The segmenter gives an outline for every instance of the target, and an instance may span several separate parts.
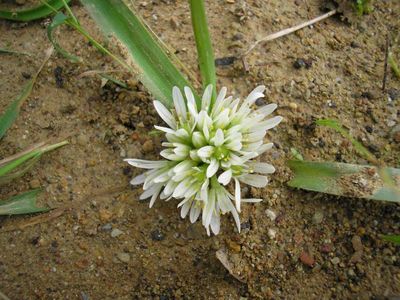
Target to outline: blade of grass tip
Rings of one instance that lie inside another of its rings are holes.
[[[111,34],[118,39],[116,46],[120,49],[123,54],[126,54],[128,63],[137,71],[139,79],[146,87],[153,96],[168,106],[172,107],[172,88],[176,86],[181,89],[185,86],[191,87],[191,85],[173,63],[158,42],[154,39],[145,26],[140,20],[129,8],[122,0],[81,0],[81,1],[100,27],[107,34]],[[199,96],[195,95],[197,101],[199,101]]]
[[[0,161],[0,167],[7,163],[11,161],[19,158],[30,152],[35,150],[45,145],[44,141],[39,143],[33,144],[23,151],[18,153],[11,156],[9,156]]]
[[[0,215],[14,215],[34,213],[49,211],[51,209],[44,207],[38,207],[36,204],[38,194],[41,192],[41,189],[34,189],[36,190],[29,191],[12,197],[4,201],[0,201]]]
[[[0,116],[0,140],[11,126],[14,122],[18,115],[20,110],[20,108],[23,103],[29,96],[33,88],[35,82],[37,78],[43,67],[50,57],[52,53],[52,48],[46,51],[46,56],[43,62],[36,73],[32,78],[26,85],[20,94],[7,108],[4,114]]]
[[[388,63],[392,69],[392,70],[396,77],[400,79],[400,69],[396,62],[395,61],[392,54],[390,53],[389,52],[388,59]]]
[[[24,163],[33,158],[39,158],[45,153],[53,150],[68,144],[67,140],[56,144],[49,145],[45,145],[37,149],[35,149],[20,157],[0,167],[0,177],[4,176],[15,169],[20,166]]]
[[[75,63],[82,62],[82,59],[72,54],[71,54],[60,46],[56,41],[53,36],[53,31],[58,27],[64,24],[68,24],[67,21],[70,18],[61,12],[58,12],[53,19],[51,23],[47,28],[47,34],[48,38],[54,47],[56,51],[71,61]]]
[[[3,176],[0,176],[0,186],[5,184],[11,182],[11,181],[23,176],[26,173],[34,166],[39,159],[40,159],[41,155],[38,155],[26,161],[20,166],[9,172]]]
[[[25,52],[17,51],[9,49],[0,48],[0,54],[12,54],[19,55],[32,56],[32,54]]]
[[[205,9],[204,0],[189,0],[190,7],[191,13],[192,25],[195,37],[196,44],[199,62],[199,66],[204,88],[211,83],[213,86],[213,93],[212,102],[215,101],[216,95],[216,76],[214,56],[212,45],[210,37]]]
[[[383,240],[395,243],[396,245],[400,245],[400,235],[383,235],[382,238]]]
[[[0,10],[0,19],[4,19],[14,21],[26,22],[33,21],[39,19],[44,18],[54,13],[54,10],[49,7],[50,6],[54,8],[57,11],[64,7],[64,4],[62,0],[47,0],[47,5],[42,2],[42,5],[37,6],[33,8],[25,10],[13,11],[8,11]],[[65,0],[66,2],[70,2],[72,0]]]
[[[99,74],[101,77],[106,79],[114,83],[115,84],[124,88],[127,89],[128,87],[125,83],[117,79],[106,74]]]
[[[352,137],[348,131],[344,128],[342,126],[338,121],[329,119],[321,119],[316,121],[316,124],[321,126],[325,126],[335,130],[336,131],[349,140],[352,144],[357,152],[370,162],[375,165],[379,165],[380,164],[376,157],[366,148],[358,141]]]

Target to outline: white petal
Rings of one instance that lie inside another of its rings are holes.
[[[275,172],[275,167],[272,165],[267,163],[257,162],[249,162],[248,165],[252,168],[253,172],[257,173],[266,174],[271,174]]]
[[[269,150],[273,147],[274,144],[272,143],[267,143],[269,144],[265,144],[261,146],[260,147],[258,150],[256,150],[259,155],[260,155]]]
[[[221,174],[220,174],[218,178],[218,182],[219,182],[223,185],[225,186],[226,185],[229,183],[232,177],[232,171],[233,170],[229,169],[227,170]]]
[[[268,130],[275,127],[276,126],[283,120],[283,117],[279,116],[276,116],[272,118],[267,120],[260,123],[259,124],[259,128],[263,128],[264,130]]]
[[[192,134],[192,141],[193,145],[197,148],[200,148],[206,145],[207,143],[202,133],[197,131]]]
[[[184,119],[182,120],[186,120],[187,112],[185,102],[183,98],[182,94],[179,88],[175,86],[173,88],[173,100],[176,112],[177,112],[178,117]]]
[[[229,109],[224,109],[215,119],[215,120],[214,124],[216,128],[225,128],[230,122],[229,116],[230,112]]]
[[[268,178],[265,176],[254,174],[246,174],[246,175],[239,177],[239,180],[244,183],[252,186],[262,188],[260,187],[265,187],[268,183]]]
[[[196,201],[193,201],[193,202],[190,212],[190,222],[192,223],[196,222],[200,214],[201,210],[200,208],[196,206]]]
[[[205,146],[201,148],[197,151],[197,153],[198,155],[203,158],[208,158],[212,155],[214,151],[214,147],[212,146]]]
[[[209,192],[209,197],[205,207],[203,210],[203,226],[207,228],[210,224],[214,208],[215,202],[215,192],[212,188]]]
[[[202,110],[208,111],[208,110],[210,106],[212,94],[212,91],[213,87],[210,83],[206,88],[203,95],[202,100]]]
[[[257,203],[262,201],[264,199],[252,198],[243,198],[242,197],[241,202],[250,203]]]
[[[157,197],[159,192],[159,191],[162,186],[162,184],[156,184],[154,185],[153,185],[148,189],[143,192],[140,196],[139,199],[142,200],[149,198],[150,197],[154,195],[152,194],[157,194]]]
[[[215,160],[214,157],[211,161],[211,162],[207,168],[206,174],[207,178],[210,178],[215,175],[218,170],[219,166],[219,163],[216,158]]]
[[[138,185],[144,183],[146,176],[145,174],[141,174],[133,178],[130,182],[130,184],[134,185]]]
[[[156,200],[160,193],[162,186],[161,184],[153,195],[151,199],[149,204],[149,208],[153,208],[152,207],[154,204]]]
[[[263,91],[264,93],[265,89],[265,86],[263,85],[259,85],[261,86],[257,86],[248,96],[244,102],[245,103],[248,105],[252,105],[257,99],[264,97]]]
[[[262,107],[257,110],[256,111],[256,112],[265,116],[269,115],[270,114],[274,111],[276,110],[277,106],[277,104],[273,103],[271,104],[269,104]]]
[[[186,217],[188,213],[190,208],[191,208],[192,202],[190,201],[188,201],[182,206],[181,211],[181,218],[185,218]]]
[[[175,134],[175,130],[172,130],[171,128],[159,126],[157,125],[153,126],[157,129],[166,133],[173,134]]]
[[[168,109],[159,101],[154,101],[153,103],[155,108],[157,112],[163,120],[167,123],[170,128],[175,129],[176,129],[176,122],[174,118]]]
[[[213,214],[212,216],[210,224],[211,229],[215,236],[216,235],[219,233],[220,229],[220,217],[219,213]]]
[[[198,115],[197,106],[192,90],[189,87],[185,86],[184,88],[184,92],[187,100],[187,104],[189,112],[195,119]]]
[[[214,145],[217,147],[221,146],[224,142],[224,134],[222,129],[221,128],[217,128],[219,129],[217,130],[215,135],[213,139]]]
[[[239,213],[240,212],[241,196],[241,191],[240,184],[238,179],[234,178],[235,182],[235,201],[236,209]]]
[[[162,161],[155,161],[136,159],[124,159],[124,161],[125,161],[131,165],[139,168],[150,169],[161,168],[167,165],[168,163],[168,161],[160,160]]]

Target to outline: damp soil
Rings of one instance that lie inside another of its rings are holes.
[[[316,128],[314,121],[319,118],[338,119],[352,134],[389,166],[399,167],[400,148],[399,143],[400,81],[389,72],[385,91],[381,90],[387,32],[397,36],[400,30],[400,1],[374,1],[374,12],[359,19],[349,20],[335,16],[290,35],[258,46],[247,56],[245,65],[238,58],[253,42],[267,34],[295,25],[323,13],[327,3],[318,0],[266,1],[217,0],[207,1],[209,21],[217,60],[218,86],[227,86],[230,93],[244,97],[258,84],[267,85],[266,99],[257,101],[257,105],[273,102],[279,105],[278,112],[286,119],[266,137],[275,143],[274,149],[262,156],[262,160],[270,162],[278,169],[265,189],[243,188],[243,194],[264,199],[261,203],[244,205],[241,215],[241,233],[237,233],[231,216],[223,216],[221,234],[209,238],[199,222],[193,224],[180,218],[176,201],[158,201],[151,210],[146,203],[138,200],[141,188],[129,186],[129,180],[141,171],[127,166],[122,159],[128,157],[154,159],[158,157],[162,137],[152,134],[153,125],[161,122],[152,107],[152,99],[141,84],[93,47],[77,33],[63,26],[57,31],[56,38],[64,48],[83,58],[83,63],[72,63],[55,53],[44,68],[30,97],[23,105],[19,118],[1,142],[0,157],[5,157],[41,141],[56,142],[67,139],[71,144],[44,156],[36,166],[22,178],[1,187],[0,196],[4,198],[32,188],[43,187],[39,203],[55,208],[55,213],[36,216],[0,217],[0,291],[12,299],[383,299],[400,298],[400,248],[381,240],[380,234],[399,234],[400,209],[397,204],[326,195],[292,189],[286,184],[291,175],[284,162],[291,157],[290,148],[294,148],[309,160],[366,163],[341,136],[326,128]],[[4,110],[38,68],[49,45],[45,32],[50,19],[27,23],[0,22],[0,47],[29,52],[32,56],[0,55],[0,112]],[[134,6],[160,37],[198,79],[196,56],[187,1],[133,1]],[[98,39],[107,43],[83,8],[73,1],[72,9],[85,27]],[[128,84],[126,89],[103,80],[98,75],[81,77],[82,73],[93,70],[113,70],[112,75]],[[0,7],[18,8],[35,4],[35,1],[20,1],[1,1]],[[398,44],[393,46],[393,53],[399,57]]]

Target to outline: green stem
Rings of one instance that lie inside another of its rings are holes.
[[[192,24],[195,37],[196,44],[198,55],[199,64],[203,85],[205,87],[210,84],[214,85],[213,86],[213,91],[212,104],[215,100],[216,94],[216,74],[215,67],[213,50],[207,23],[207,19],[206,15],[205,10],[204,0],[189,0],[190,8],[191,12]]]

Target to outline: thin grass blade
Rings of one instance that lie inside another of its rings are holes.
[[[19,195],[10,198],[4,201],[0,201],[0,215],[14,215],[34,213],[43,212],[49,211],[51,209],[44,207],[39,207],[36,205],[37,197],[41,190],[39,188],[35,190],[29,191]]]
[[[212,99],[215,99],[216,95],[216,76],[214,56],[211,40],[208,28],[208,24],[205,9],[204,0],[189,0],[192,21],[192,25],[195,37],[196,44],[199,61],[200,72],[202,77],[203,87],[205,87],[210,84],[214,85],[213,86],[213,95]]]
[[[378,168],[374,166],[360,165],[331,162],[316,162],[308,161],[292,160],[287,163],[295,175],[288,183],[289,186],[302,189],[341,196],[362,198],[395,202],[400,202],[400,169],[392,168]],[[390,181],[384,178],[389,175]],[[393,186],[392,182],[396,183]]]
[[[112,35],[118,39],[117,44],[123,54],[130,57],[129,61],[138,73],[138,77],[150,92],[158,99],[168,106],[172,106],[172,90],[173,86],[178,86],[181,90],[185,86],[191,86],[186,79],[172,62],[159,44],[141,21],[129,8],[122,0],[83,0],[81,1],[98,24],[105,33]]]
[[[64,5],[63,0],[50,0],[46,1],[42,1],[47,4],[43,4],[30,9],[24,10],[10,11],[0,10],[0,19],[4,19],[14,21],[26,22],[33,21],[39,19],[44,18],[54,13],[54,10],[50,6],[57,10],[61,9]],[[66,2],[70,2],[70,0],[65,0]]]
[[[382,238],[383,240],[391,242],[397,244],[395,245],[400,245],[400,235],[383,235]]]
[[[11,54],[18,55],[33,56],[30,53],[19,51],[9,49],[1,48],[0,49],[0,54]]]
[[[23,103],[29,96],[33,88],[35,82],[37,78],[43,67],[50,57],[53,49],[49,49],[46,54],[45,59],[39,69],[29,82],[26,85],[20,94],[7,108],[3,115],[0,116],[0,140],[11,126],[14,122],[18,115],[20,110],[20,108]]]

